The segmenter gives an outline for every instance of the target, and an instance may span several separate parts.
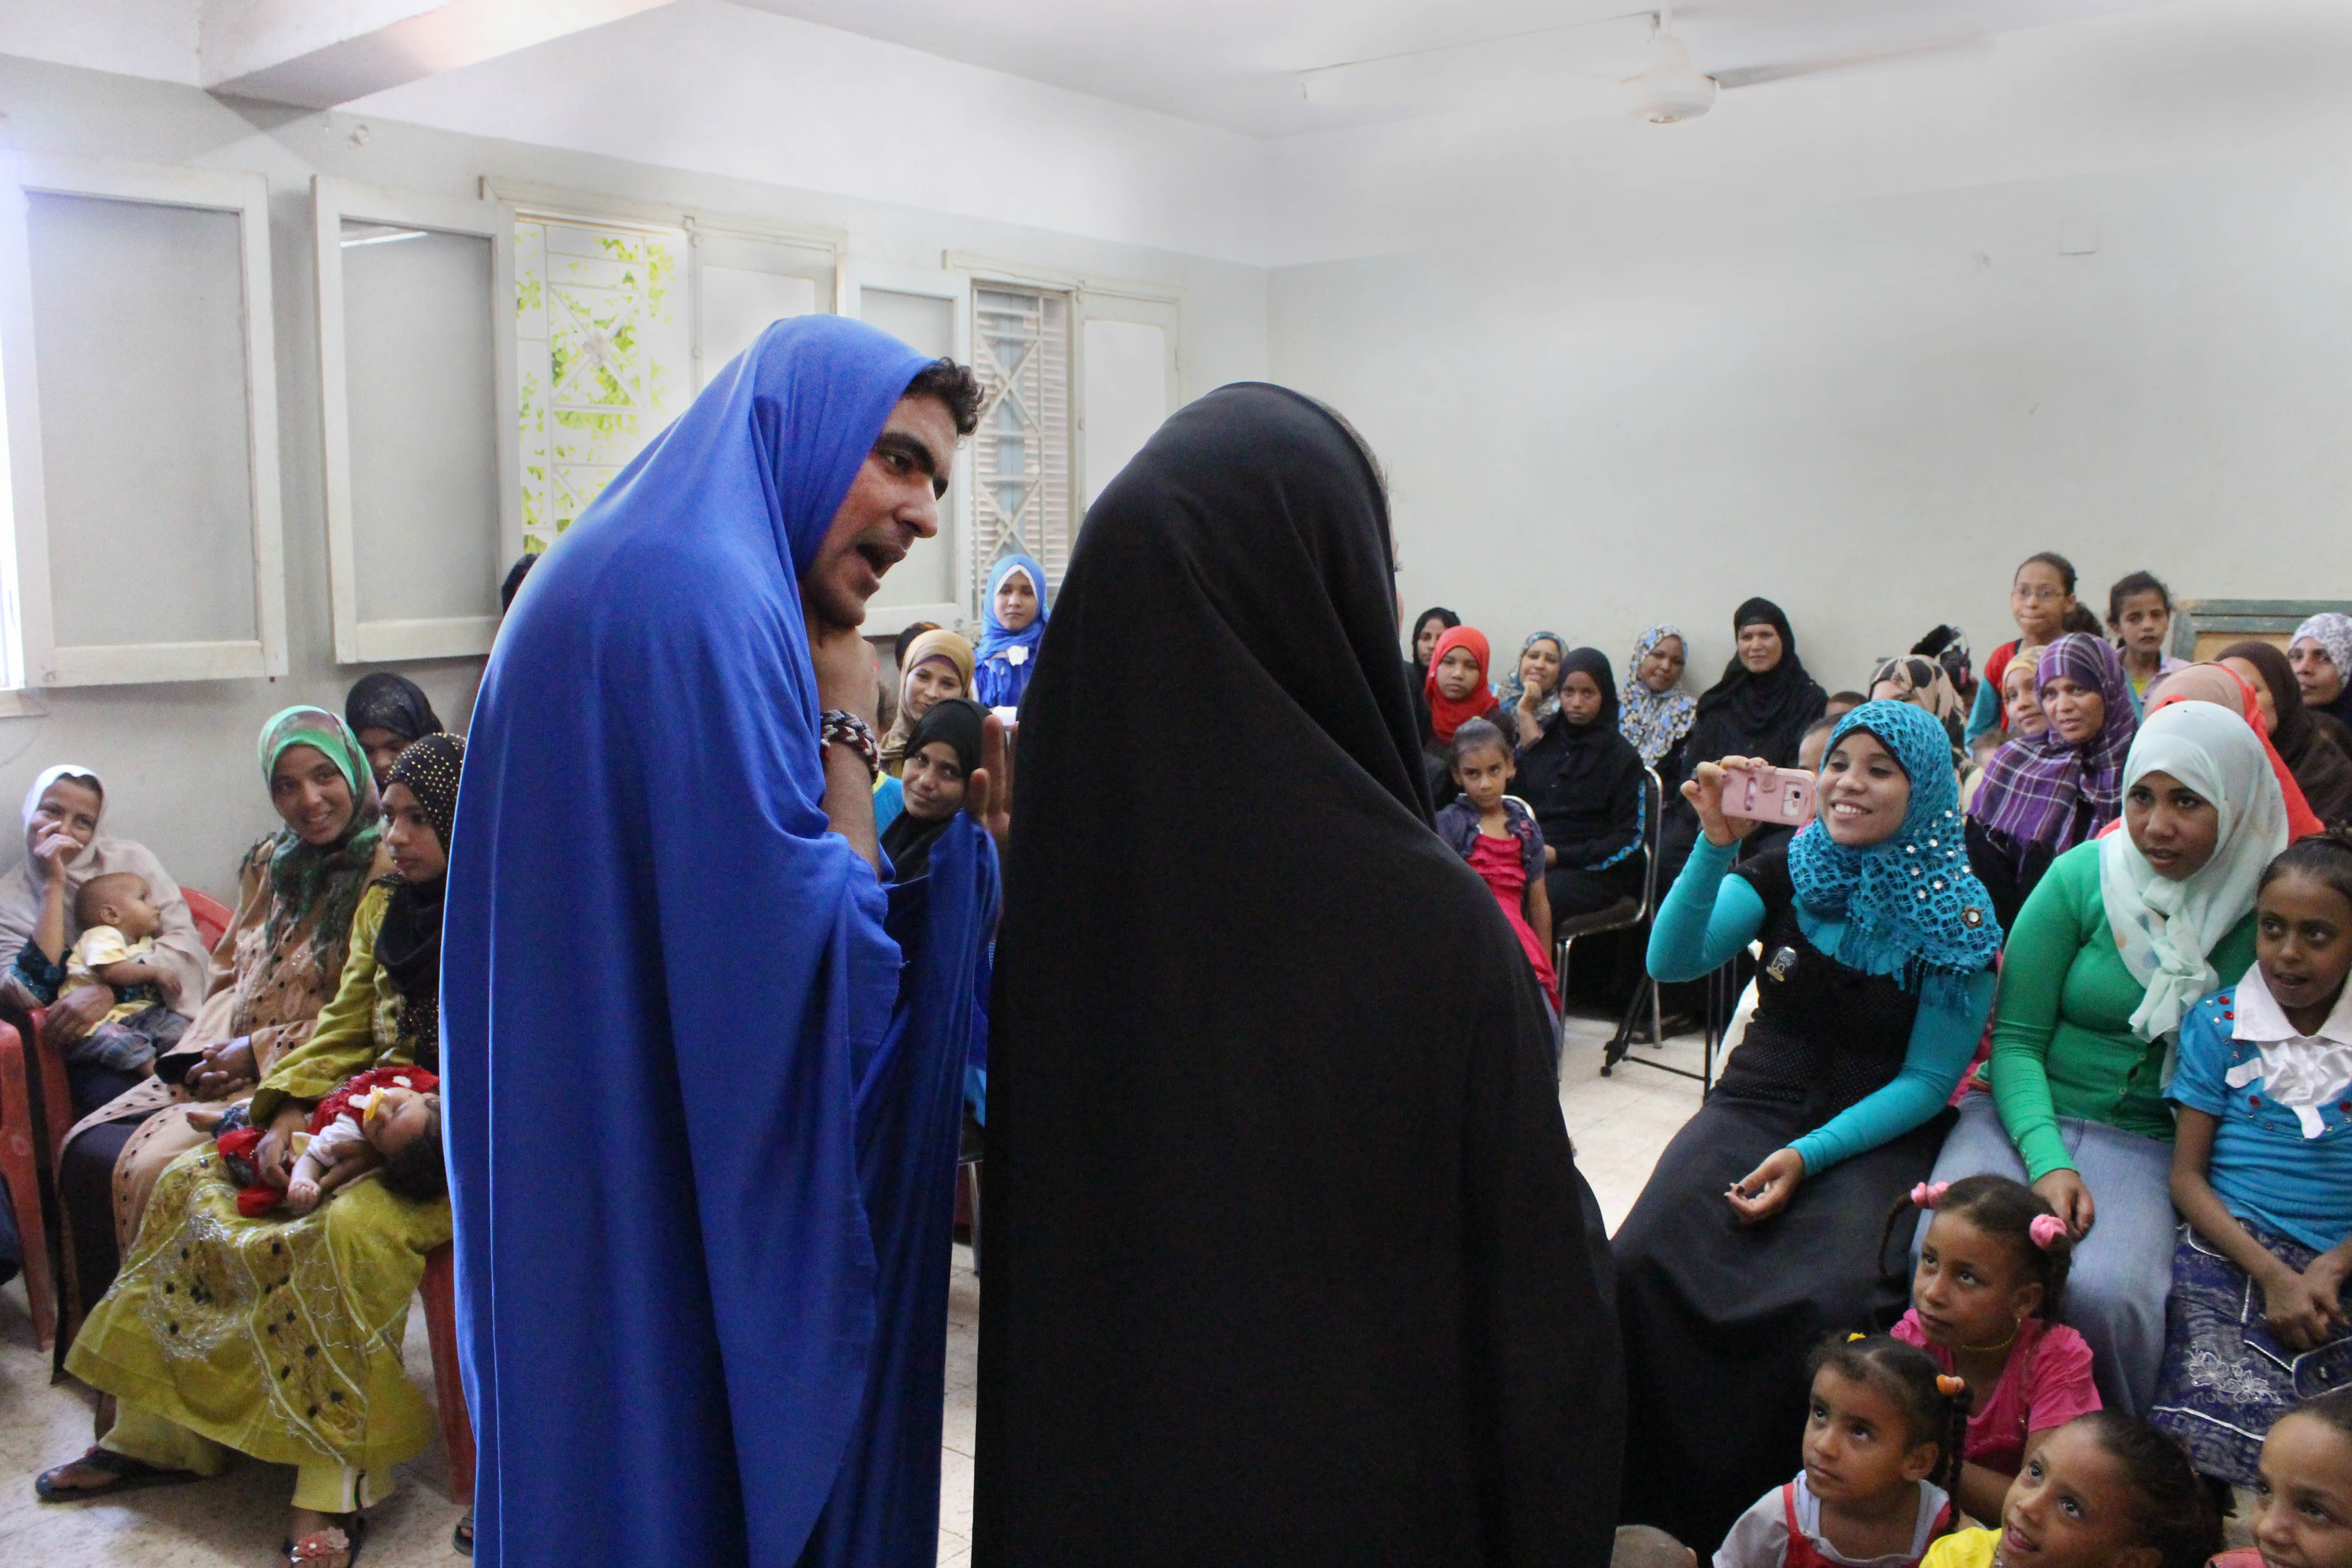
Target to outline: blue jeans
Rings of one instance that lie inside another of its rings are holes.
[[[2083,1335],[2095,1354],[2094,1374],[2105,1405],[2141,1416],[2152,1409],[2165,1344],[2177,1218],[2168,1194],[2171,1145],[2093,1121],[2060,1117],[2057,1124],[2072,1161],[2095,1202],[2093,1229],[2074,1252],[2059,1317]],[[1970,1092],[1963,1097],[1958,1121],[1943,1146],[1930,1180],[1948,1183],[1974,1173],[1993,1173],[2025,1182],[2025,1170],[1989,1092]]]

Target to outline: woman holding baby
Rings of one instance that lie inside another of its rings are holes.
[[[395,871],[364,889],[351,923],[341,984],[304,1039],[279,1056],[246,1105],[191,1119],[216,1140],[182,1152],[161,1175],[121,1274],[73,1343],[67,1370],[119,1400],[119,1416],[98,1447],[39,1478],[44,1500],[70,1500],[220,1474],[233,1450],[298,1468],[289,1538],[297,1563],[341,1568],[358,1552],[362,1510],[391,1493],[397,1467],[428,1446],[433,1413],[401,1365],[404,1318],[427,1254],[451,1238],[451,1218],[438,1159],[416,1159],[418,1140],[438,1148],[437,1064],[440,909],[464,742],[445,734],[425,737],[403,752],[385,784],[383,837]],[[287,1197],[312,1139],[329,1138],[348,1119],[362,1169]]]

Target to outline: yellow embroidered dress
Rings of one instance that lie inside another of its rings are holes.
[[[352,1183],[307,1216],[238,1215],[236,1189],[209,1142],[177,1157],[157,1183],[130,1258],[72,1346],[67,1370],[141,1412],[265,1461],[383,1475],[428,1446],[433,1412],[405,1374],[400,1356],[407,1311],[427,1254],[452,1237],[446,1198],[418,1205],[392,1195],[373,1178]],[[381,883],[368,889],[355,914],[342,984],[307,1039],[281,1059],[254,1094],[253,1119],[264,1127],[289,1100],[315,1102],[357,1071],[413,1062],[413,1043],[398,1033],[402,1001],[374,954],[391,889]]]

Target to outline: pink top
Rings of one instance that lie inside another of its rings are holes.
[[[2027,1437],[2103,1407],[2093,1381],[2091,1351],[2077,1331],[2034,1317],[2026,1320],[2013,1342],[1998,1382],[1969,1416],[1965,1460],[2011,1477],[2020,1473]],[[1894,1337],[1921,1347],[1948,1373],[1955,1370],[1950,1352],[1927,1341],[1916,1311],[1907,1311],[1891,1331]]]
[[[1527,879],[1521,842],[1516,837],[1492,837],[1482,832],[1475,837],[1468,863],[1494,892],[1548,994],[1557,996],[1558,982],[1549,955],[1523,915]]]

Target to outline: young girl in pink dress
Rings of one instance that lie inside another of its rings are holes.
[[[1440,836],[1486,880],[1521,942],[1549,1002],[1557,1011],[1558,980],[1550,959],[1551,915],[1544,880],[1544,847],[1541,831],[1528,805],[1505,793],[1515,773],[1512,748],[1498,727],[1484,719],[1471,719],[1459,725],[1450,747],[1449,764],[1463,794],[1438,812],[1435,824]]]

